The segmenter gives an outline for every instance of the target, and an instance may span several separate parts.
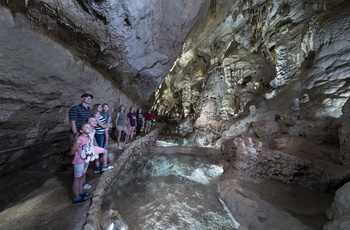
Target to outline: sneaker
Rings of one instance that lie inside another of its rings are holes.
[[[120,145],[119,147],[118,145],[117,150],[123,150],[123,149]]]
[[[83,185],[83,189],[87,190],[92,188],[93,187],[89,184],[85,183]]]
[[[130,146],[128,145],[130,144],[125,144],[126,147]]]
[[[85,192],[80,192],[79,196],[84,198],[85,196],[89,196],[92,194]]]
[[[108,147],[108,143],[105,143],[104,148],[107,149]]]
[[[100,173],[101,172],[100,167],[95,167],[97,168],[94,168],[93,172],[94,170],[94,173]]]
[[[81,197],[72,200],[72,204],[75,205],[76,204],[80,204],[85,203],[91,199],[88,197],[83,197],[79,196]]]
[[[102,171],[106,171],[114,168],[113,166],[103,166],[102,169]]]

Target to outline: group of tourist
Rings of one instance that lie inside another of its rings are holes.
[[[113,168],[113,166],[109,166],[107,161],[108,151],[109,131],[112,127],[112,118],[108,103],[100,104],[94,104],[91,111],[89,106],[93,100],[93,95],[86,93],[81,96],[81,103],[70,108],[68,112],[71,138],[74,142],[71,151],[71,155],[74,156],[72,162],[74,169],[73,191],[74,197],[72,204],[86,203],[90,197],[89,193],[83,191],[83,189],[90,189],[92,186],[86,183],[86,173],[90,160],[94,162],[95,166],[93,170],[96,174]],[[127,148],[129,141],[133,141],[135,127],[136,129],[136,139],[141,138],[141,128],[145,123],[145,134],[149,133],[153,117],[150,110],[143,116],[141,108],[138,108],[136,112],[134,106],[131,107],[129,112],[127,113],[124,105],[120,105],[115,121],[117,133],[118,150],[122,150],[120,143],[122,132],[125,132],[125,145]]]
[[[135,107],[133,106],[130,107],[130,111],[126,114],[126,109],[124,105],[123,104],[119,106],[118,114],[117,112],[116,119],[117,140],[118,148],[117,146],[118,151],[123,149],[120,144],[120,140],[122,132],[126,133],[125,134],[125,145],[127,148],[129,141],[133,141],[134,134],[135,128],[136,130],[136,139],[139,139],[141,136],[141,130],[144,123],[145,130],[145,134],[149,133],[150,131],[151,126],[153,117],[150,109],[146,112],[144,116],[143,116],[141,108],[138,108],[135,113]]]

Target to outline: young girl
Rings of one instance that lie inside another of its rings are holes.
[[[109,110],[109,105],[107,103],[103,103],[105,104],[102,104],[102,110],[103,108],[102,114],[106,120],[108,125],[111,127],[112,127],[111,116],[111,112]],[[105,144],[104,148],[106,148],[107,150],[108,146],[109,136],[109,132],[110,128],[106,128],[105,131]]]
[[[117,141],[118,145],[117,149],[120,150],[124,149],[120,146],[120,140],[122,131],[126,132],[125,133],[125,145],[127,146],[129,134],[127,126],[127,115],[125,111],[125,107],[122,103],[119,108],[119,111],[116,116],[116,120],[117,136]]]
[[[107,122],[101,113],[102,111],[102,105],[100,104],[94,104],[93,107],[92,112],[97,121],[97,125],[98,126],[94,127],[96,132],[95,133],[95,138],[98,146],[102,148],[105,146],[105,139],[106,141],[105,134],[105,129],[110,127],[107,124]]]
[[[108,150],[95,145],[94,143],[93,145],[94,151],[102,157],[102,168],[100,168],[100,160],[99,158],[95,160],[95,164],[94,173],[99,173],[102,171],[113,169],[113,166],[108,166],[107,163]],[[97,125],[97,121],[95,117],[91,117],[88,119],[88,123],[93,127],[96,127]],[[89,135],[92,140],[94,140],[95,131],[93,128],[92,131]]]
[[[89,194],[83,191],[83,183],[85,180],[88,163],[85,163],[85,159],[81,158],[81,153],[83,150],[87,152],[93,145],[89,135],[92,131],[91,125],[85,122],[79,129],[78,131],[80,134],[75,141],[71,150],[71,155],[74,156],[72,163],[74,168],[74,177],[72,189],[73,189],[74,198],[72,201],[73,204],[86,203],[89,199]]]

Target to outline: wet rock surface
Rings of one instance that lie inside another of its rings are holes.
[[[325,214],[331,205],[335,190],[339,188],[349,177],[350,169],[343,165],[339,157],[339,148],[334,139],[326,137],[332,133],[319,131],[316,124],[311,125],[310,121],[303,120],[292,126],[285,126],[281,129],[277,121],[261,121],[254,123],[246,134],[242,134],[232,139],[228,139],[222,142],[222,152],[225,159],[225,172],[223,177],[221,197],[226,202],[232,213],[242,225],[248,229],[266,229],[274,227],[281,229],[321,229],[329,220]],[[251,218],[246,218],[246,213],[253,213]]]
[[[246,181],[231,179],[226,179],[221,182],[221,190],[220,197],[225,201],[233,215],[240,224],[242,229],[307,229],[322,229],[323,225],[328,221],[325,214],[332,202],[333,196],[333,192],[322,192],[306,189],[300,186],[283,184],[271,181],[265,180]]]
[[[228,162],[226,169],[229,175],[231,173],[239,178],[256,178],[276,180],[285,183],[291,183],[298,184],[306,188],[326,191],[348,179],[350,174],[350,169],[346,166],[341,165],[338,154],[339,148],[335,145],[329,144],[307,138],[291,136],[275,136],[271,141],[265,141],[244,135],[243,135],[232,140],[224,141],[222,147],[224,156]]]

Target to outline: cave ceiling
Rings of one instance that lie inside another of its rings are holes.
[[[310,36],[311,30],[316,26],[318,18],[324,12],[340,5],[344,1],[266,1],[262,0],[248,1],[222,1],[218,0],[182,1],[139,1],[95,0],[0,0],[1,5],[9,9],[14,16],[24,15],[33,30],[43,34],[66,48],[76,57],[82,60],[101,74],[130,98],[141,103],[149,103],[150,96],[164,80],[170,71],[170,75],[191,75],[191,84],[198,86],[216,67],[223,68],[231,65],[242,71],[243,77],[248,77],[267,85],[279,71],[276,65],[278,56],[288,55],[289,67],[283,74],[290,76],[296,75],[300,71],[299,67],[313,49],[314,42]],[[172,84],[171,93],[178,91],[182,77],[176,76],[167,84]],[[276,79],[270,84],[278,88],[286,80]],[[287,44],[289,52],[283,52]],[[179,100],[171,94],[172,100]],[[171,108],[164,107],[160,110],[167,110]],[[179,61],[175,62],[180,57]]]
[[[184,39],[193,25],[208,9],[208,0],[184,1],[164,1],[154,0],[150,1],[84,0],[1,0],[1,6],[10,9],[15,18],[19,15],[24,15],[26,19],[30,21],[30,25],[33,30],[46,35],[69,50],[76,57],[82,60],[95,69],[130,98],[136,101],[146,102],[150,96],[161,83],[177,57],[180,54]]]

